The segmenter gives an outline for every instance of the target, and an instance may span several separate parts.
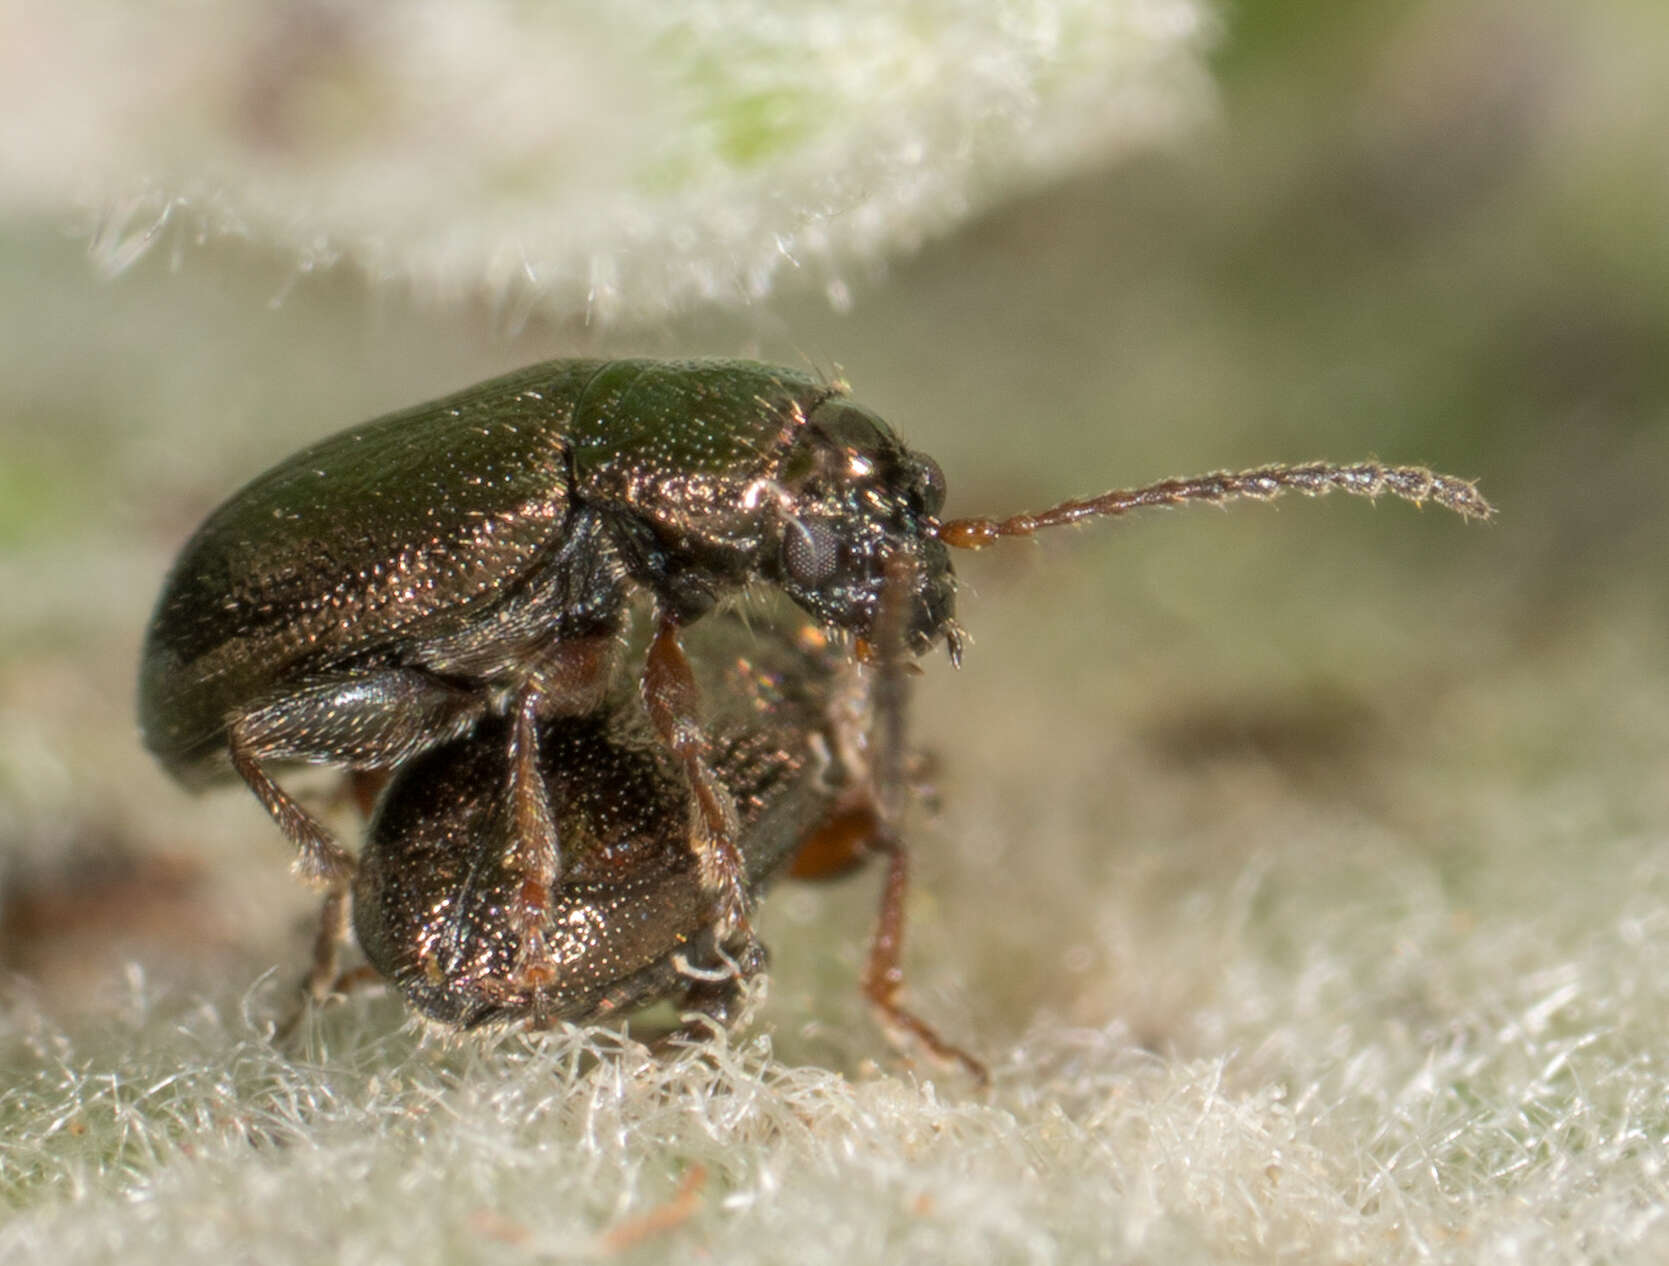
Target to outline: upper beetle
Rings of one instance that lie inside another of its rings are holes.
[[[534,930],[559,866],[558,841],[536,777],[534,717],[590,712],[607,690],[632,589],[652,594],[659,623],[642,681],[651,719],[691,774],[699,822],[697,849],[724,923],[743,924],[732,810],[705,765],[695,689],[676,631],[754,580],[776,584],[822,623],[863,636],[872,622],[886,557],[896,551],[920,560],[908,623],[914,648],[954,635],[952,569],[935,533],[945,485],[934,461],[907,449],[881,420],[810,376],[744,361],[551,361],[350,429],[311,446],[255,479],[213,512],[182,549],[160,595],[142,651],[138,710],[145,743],[174,775],[190,782],[231,765],[299,848],[298,869],[333,890],[344,889],[353,865],[338,843],[273,780],[265,765],[286,760],[386,769],[471,730],[488,714],[508,714],[522,749],[505,793],[528,826],[525,929]]]
[[[891,559],[909,563],[895,641],[917,654],[938,640],[959,648],[948,550],[1149,505],[1334,490],[1436,501],[1469,516],[1489,513],[1471,485],[1413,467],[1311,465],[1209,475],[1067,502],[1035,515],[939,521],[946,485],[933,459],[905,447],[886,424],[828,384],[790,370],[738,361],[550,361],[342,432],[298,453],[250,483],[213,513],[183,548],[160,596],[143,649],[138,710],[146,743],[170,771],[187,780],[231,765],[299,848],[298,869],[336,894],[346,893],[353,863],[341,846],[271,778],[267,762],[299,761],[389,769],[502,715],[507,765],[502,795],[517,876],[506,927],[519,939],[525,984],[536,986],[551,974],[542,935],[562,866],[558,830],[538,763],[538,721],[595,711],[608,691],[633,591],[651,594],[657,614],[640,682],[652,727],[682,765],[690,790],[690,846],[723,943],[750,940],[735,806],[708,763],[696,684],[678,630],[753,581],[777,586],[825,626],[870,641]]]

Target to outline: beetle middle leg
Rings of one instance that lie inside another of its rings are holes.
[[[703,890],[715,900],[719,942],[751,945],[754,939],[748,918],[744,868],[737,844],[738,824],[734,803],[708,764],[708,742],[700,721],[700,694],[689,662],[679,642],[679,627],[673,618],[662,612],[646,661],[642,684],[645,705],[656,733],[683,764],[695,801],[690,840]]]
[[[514,892],[507,904],[506,919],[519,944],[511,985],[516,988],[536,987],[555,978],[544,930],[551,911],[553,890],[561,871],[559,838],[547,788],[540,772],[536,722],[544,698],[536,688],[524,688],[517,697],[509,751],[509,777],[502,804],[504,825],[499,837],[509,840],[503,859],[504,869],[514,877]]]
[[[513,697],[508,766],[509,775],[500,809],[504,817],[499,837],[509,841],[502,864],[516,886],[506,908],[507,924],[520,945],[509,983],[513,989],[538,988],[556,977],[545,933],[553,908],[553,895],[563,869],[559,833],[540,763],[537,722],[543,717],[583,715],[601,705],[614,664],[615,638],[601,635],[563,639],[524,659],[521,668],[527,679]]]

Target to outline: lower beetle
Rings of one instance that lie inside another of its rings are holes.
[[[388,785],[371,820],[353,888],[354,930],[370,963],[425,1017],[453,1027],[598,1021],[665,999],[696,1015],[682,1032],[733,1022],[764,957],[758,947],[721,944],[688,844],[688,774],[650,730],[629,691],[616,689],[601,708],[582,716],[551,716],[537,724],[538,768],[567,863],[539,932],[548,975],[530,981],[518,932],[504,917],[519,897],[518,827],[501,791],[517,758],[511,718],[490,718],[478,731],[409,762]],[[889,1033],[984,1078],[983,1068],[902,1007],[899,965],[906,877],[903,848],[892,819],[898,801],[888,780],[902,777],[902,684],[896,656],[861,666],[800,614],[748,618],[726,613],[693,630],[692,660],[703,692],[714,704],[707,731],[710,772],[735,805],[744,883],[754,897],[797,857],[814,856],[794,873],[839,871],[874,851],[886,854],[890,865],[864,989]]]
[[[827,629],[872,646],[888,559],[908,560],[910,580],[898,607],[899,642],[915,654],[942,640],[955,658],[960,648],[948,547],[968,548],[1149,505],[1335,491],[1433,501],[1472,518],[1491,513],[1471,484],[1412,467],[1308,465],[1209,475],[1067,502],[1037,514],[941,521],[945,482],[934,460],[904,446],[885,423],[830,385],[790,370],[737,361],[570,361],[540,364],[321,440],[260,476],[211,514],[182,550],[158,600],[142,653],[138,709],[146,746],[182,781],[235,770],[298,848],[297,870],[341,899],[354,869],[343,847],[273,779],[269,765],[295,761],[389,770],[491,723],[505,753],[503,799],[517,824],[507,920],[521,947],[518,971],[531,988],[552,971],[541,937],[569,852],[538,772],[541,721],[596,712],[612,684],[634,592],[652,599],[655,629],[639,680],[652,729],[683,767],[690,803],[689,847],[721,941],[747,939],[747,881],[734,799],[714,771],[695,678],[679,641],[683,628],[752,583],[778,588]]]

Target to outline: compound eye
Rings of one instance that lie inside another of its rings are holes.
[[[907,494],[918,513],[936,517],[942,509],[946,495],[946,482],[942,470],[933,458],[919,453],[912,454],[907,461]]]
[[[794,581],[809,588],[818,586],[834,574],[839,560],[839,539],[832,529],[820,521],[806,521],[790,518],[787,522],[783,550],[784,565]]]

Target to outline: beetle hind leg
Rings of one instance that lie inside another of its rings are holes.
[[[292,760],[362,769],[394,767],[421,751],[466,732],[479,720],[485,706],[480,697],[417,670],[392,667],[319,677],[292,687],[282,696],[254,706],[230,719],[228,726],[229,761],[298,851],[294,869],[307,883],[330,892],[347,888],[353,877],[354,860],[323,824],[285,792],[264,768],[264,762]]]
[[[297,875],[312,887],[323,889],[330,893],[345,892],[353,877],[354,861],[326,827],[278,786],[234,729],[230,744],[230,757],[233,767],[267,810],[282,832],[299,850],[293,866]]]
[[[351,893],[346,887],[330,890],[323,899],[308,970],[290,1008],[273,1032],[273,1042],[285,1044],[296,1032],[310,1009],[343,997],[360,986],[379,982],[383,978],[367,963],[345,971],[340,968],[341,949],[350,935]]]

